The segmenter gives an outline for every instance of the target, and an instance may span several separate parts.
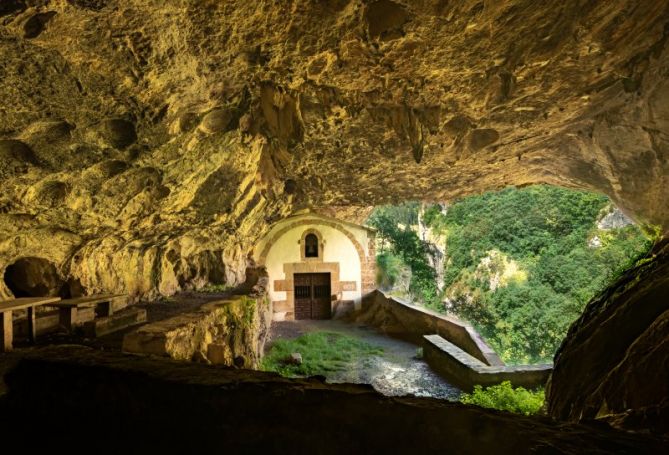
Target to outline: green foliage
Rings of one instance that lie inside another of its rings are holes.
[[[232,288],[229,285],[225,284],[212,284],[210,283],[201,289],[200,292],[209,293],[223,293],[228,291]]]
[[[312,332],[290,340],[277,340],[263,359],[261,363],[261,370],[277,372],[285,376],[301,376],[324,375],[330,372],[345,370],[356,361],[363,358],[383,354],[383,349],[371,345],[355,338],[333,332]],[[298,365],[289,364],[285,362],[291,353],[300,353],[302,357],[302,363]]]
[[[409,291],[415,299],[429,306],[437,306],[440,300],[439,292],[437,288],[435,271],[430,265],[427,259],[427,245],[423,242],[409,224],[403,224],[417,219],[418,203],[408,203],[397,207],[386,206],[376,209],[368,220],[368,224],[376,228],[379,236],[390,244],[392,254],[399,256],[402,260],[411,270],[411,280],[409,286]],[[380,254],[384,254],[383,250]]]
[[[539,185],[521,189],[509,188],[502,191],[465,198],[453,204],[445,211],[438,205],[427,208],[422,219],[435,233],[444,238],[447,261],[444,273],[444,291],[451,303],[449,311],[473,324],[505,361],[510,363],[549,362],[566,334],[568,327],[582,312],[587,302],[611,283],[650,249],[652,242],[637,225],[604,231],[597,229],[596,221],[610,204],[607,198],[597,194]],[[395,212],[385,207],[373,213],[371,222],[391,245],[392,252],[398,254],[417,276],[412,282],[417,302],[445,311],[435,281],[435,274],[426,259],[426,248],[415,233],[409,234],[392,217]],[[487,276],[478,269],[483,258],[490,257],[490,251],[497,251],[517,264],[523,272],[524,279],[505,283],[492,290]],[[419,210],[415,203],[405,205],[399,212],[403,220],[410,219],[407,210]],[[587,242],[597,234],[602,246],[591,248]]]
[[[377,270],[377,274],[376,281],[378,286],[382,289],[390,289],[395,285],[399,278],[402,270],[403,263],[400,257],[397,256],[388,251],[382,251],[376,256]]]
[[[253,324],[255,315],[256,305],[256,301],[246,296],[241,296],[242,302],[243,314],[241,320],[243,327],[250,328]]]
[[[511,363],[544,362],[550,361],[570,325],[581,313],[588,302],[650,248],[651,243],[635,225],[609,231],[597,231],[595,221],[608,204],[607,198],[596,194],[546,186],[536,186],[523,189],[510,188],[497,193],[489,193],[465,199],[453,205],[445,215],[433,209],[425,216],[431,226],[447,235],[446,249],[449,262],[445,275],[446,287],[461,279],[465,271],[472,272],[489,250],[496,249],[517,261],[529,272],[527,281],[477,293],[473,302],[457,301],[452,309],[457,315],[472,322],[506,361]],[[603,244],[598,248],[589,248],[588,239],[597,232]],[[482,288],[475,283],[468,283],[473,288]]]
[[[482,407],[495,409],[528,415],[539,413],[543,406],[545,398],[543,389],[532,391],[527,390],[522,387],[513,388],[509,381],[505,381],[500,384],[488,387],[484,389],[479,385],[475,385],[473,393],[469,394],[462,394],[460,398],[461,402],[467,404],[477,405]]]

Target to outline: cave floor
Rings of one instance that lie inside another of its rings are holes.
[[[273,321],[271,328],[270,341],[266,346],[266,353],[271,347],[272,343],[279,339],[294,339],[308,332],[323,331],[340,333],[366,342],[372,345],[383,349],[383,355],[361,358],[345,370],[325,374],[328,383],[345,383],[370,384],[379,392],[387,396],[405,396],[430,397],[457,401],[461,393],[459,389],[447,382],[433,371],[425,361],[416,357],[418,345],[389,337],[364,325],[336,320],[300,320],[298,321]]]

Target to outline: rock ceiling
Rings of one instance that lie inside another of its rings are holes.
[[[212,261],[222,261],[230,284],[242,279],[248,251],[272,222],[307,206],[356,217],[371,205],[411,199],[442,200],[505,186],[543,182],[604,192],[638,220],[669,228],[669,1],[570,0],[548,3],[525,0],[489,1],[407,0],[250,1],[186,0],[2,0],[0,10],[0,267],[22,256],[48,257],[64,276],[76,278],[91,289],[124,289],[139,295],[168,294],[197,279],[205,279]]]

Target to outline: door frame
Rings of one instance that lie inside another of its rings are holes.
[[[286,279],[285,287],[286,297],[286,306],[290,309],[289,314],[286,315],[286,319],[294,319],[295,313],[294,284],[294,275],[302,273],[330,273],[330,307],[331,315],[334,315],[335,311],[336,302],[342,300],[342,292],[340,278],[340,264],[337,262],[301,262],[299,263],[285,263],[283,267]]]
[[[294,292],[296,295],[298,286],[309,287],[308,297],[296,298],[295,296],[294,315],[295,320],[300,319],[297,316],[298,302],[302,301],[304,311],[308,308],[307,315],[301,319],[331,319],[333,308],[332,304],[331,281],[331,274],[328,272],[318,272],[314,273],[298,273],[294,274]],[[327,287],[327,294],[320,297],[316,296],[317,287]],[[316,314],[323,317],[315,317],[314,312],[315,307],[317,309]]]

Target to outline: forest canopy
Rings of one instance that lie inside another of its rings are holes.
[[[520,189],[512,188],[465,198],[450,205],[410,202],[400,205],[375,208],[367,223],[378,229],[379,245],[377,259],[380,287],[415,302],[471,322],[507,363],[550,362],[569,326],[582,312],[586,304],[650,249],[653,240],[618,211],[604,195],[540,185]]]

